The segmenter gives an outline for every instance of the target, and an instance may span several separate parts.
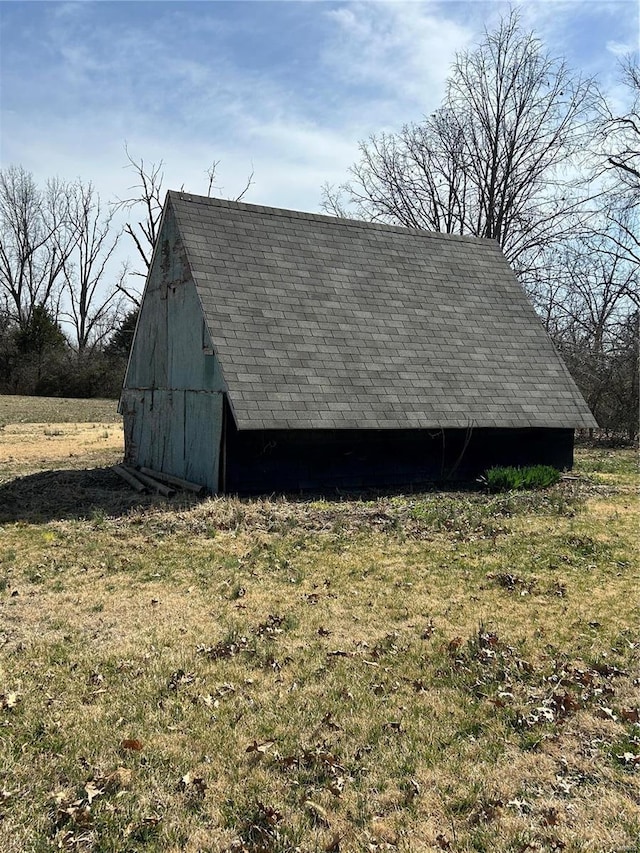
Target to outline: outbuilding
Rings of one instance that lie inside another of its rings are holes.
[[[119,406],[124,419],[126,461],[205,485],[213,493],[261,493],[418,485],[449,479],[471,479],[496,464],[572,466],[574,430],[597,425],[495,241],[435,233],[168,192]]]

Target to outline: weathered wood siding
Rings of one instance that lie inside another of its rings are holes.
[[[217,491],[223,404],[223,380],[204,321],[200,303],[170,207],[163,218],[160,236],[148,278],[122,394],[120,407],[124,419],[126,460],[203,484],[212,491]]]

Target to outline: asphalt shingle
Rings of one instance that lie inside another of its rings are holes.
[[[169,192],[169,197],[239,429],[286,428],[362,428],[591,427],[597,424],[495,242],[315,215]]]

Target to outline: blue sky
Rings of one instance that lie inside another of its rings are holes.
[[[256,203],[318,211],[323,182],[339,183],[357,155],[357,141],[381,129],[392,130],[436,108],[455,52],[471,46],[509,10],[508,2],[475,0],[443,2],[294,2],[238,2],[109,2],[1,2],[0,163],[20,163],[40,180],[52,175],[93,181],[105,200],[126,196],[132,177],[125,168],[124,140],[135,158],[165,161],[165,187],[206,192],[206,167],[218,159],[218,195],[236,195],[253,169],[254,182],[244,199]],[[639,0],[525,0],[519,5],[525,26],[534,30],[552,54],[563,56],[575,70],[597,77],[614,100],[624,97],[617,81],[617,58],[638,46]]]

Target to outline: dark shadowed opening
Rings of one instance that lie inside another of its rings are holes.
[[[229,417],[226,432],[224,492],[241,494],[255,494],[279,491],[332,491],[338,489],[382,488],[398,486],[416,487],[449,481],[463,482],[475,479],[488,468],[497,465],[521,466],[539,464],[551,465],[559,469],[570,469],[573,463],[573,430],[569,429],[323,430],[237,430]]]

